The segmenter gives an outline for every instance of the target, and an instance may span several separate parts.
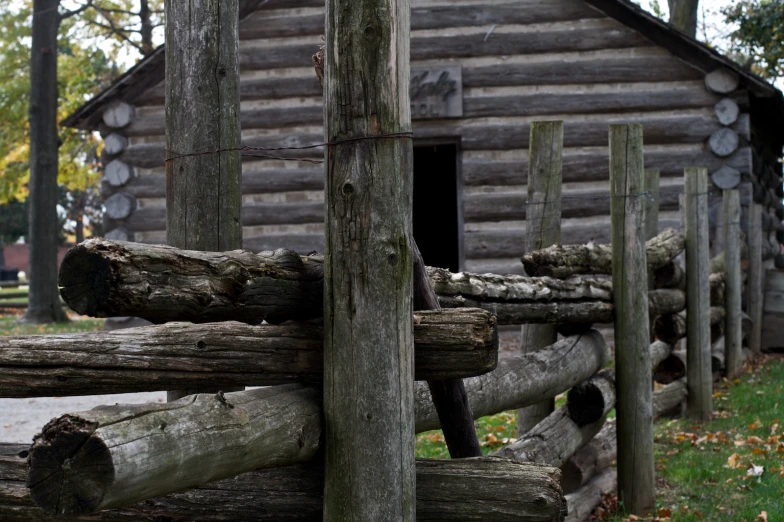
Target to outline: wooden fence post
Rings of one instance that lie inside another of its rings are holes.
[[[660,171],[653,169],[646,169],[644,185],[649,197],[643,198],[644,205],[645,233],[645,239],[648,240],[658,235],[659,231],[660,184]]]
[[[562,182],[563,121],[532,122],[530,132],[528,187],[528,197],[526,215],[525,251],[530,252],[561,243],[561,204]],[[529,353],[537,351],[554,343],[557,339],[557,329],[555,325],[541,325],[527,324],[522,326],[521,337],[521,353]],[[529,407],[518,410],[518,432],[521,437],[554,411],[554,398]]]
[[[324,400],[326,435],[324,521],[414,521],[415,512],[412,305],[412,177],[413,154],[411,137],[409,48],[410,6],[409,0],[326,0],[325,134],[327,139],[325,189],[326,250],[325,254],[324,341],[325,345]]]
[[[693,420],[704,421],[709,420],[712,412],[712,385],[710,315],[709,246],[708,185],[708,169],[693,168],[685,170],[685,220],[687,296],[687,366],[688,414]]]
[[[626,511],[638,515],[647,515],[653,511],[655,491],[652,396],[649,329],[640,326],[649,324],[646,247],[643,223],[644,205],[643,130],[641,124],[627,125],[611,125],[609,135],[611,191],[611,211],[613,258],[612,274],[615,312],[615,338],[618,432],[618,493]]]
[[[242,248],[241,203],[241,168],[239,151],[231,151],[186,157],[176,156],[204,151],[237,148],[240,144],[239,101],[238,14],[237,0],[208,3],[201,1],[166,0],[166,138],[167,156],[166,171],[167,244],[188,250],[222,251]],[[196,392],[192,390],[169,391],[168,400],[172,401]],[[241,387],[222,391],[237,391]]]
[[[751,352],[756,355],[761,354],[761,340],[763,308],[762,277],[763,273],[762,260],[762,241],[761,218],[762,210],[761,205],[752,202],[749,208],[749,217],[748,254],[749,258],[748,279],[748,312],[752,322],[752,326],[748,343]]]
[[[740,231],[740,215],[739,192],[735,189],[723,191],[724,209],[724,240],[725,249],[724,253],[726,274],[725,279],[725,361],[727,377],[734,378],[739,374],[742,364],[741,300],[742,286],[741,278]]]

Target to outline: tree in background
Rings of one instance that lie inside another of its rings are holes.
[[[695,38],[697,29],[699,0],[668,0],[670,14],[669,23],[690,37]]]
[[[741,57],[740,61],[754,72],[767,79],[774,79],[784,76],[784,3],[780,0],[738,0],[728,7],[721,9],[728,24],[736,25],[737,29],[730,34],[730,51]]]

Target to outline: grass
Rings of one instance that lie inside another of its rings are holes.
[[[97,331],[103,329],[104,319],[94,319],[79,316],[73,312],[67,311],[71,321],[67,323],[58,323],[42,325],[17,323],[18,318],[24,313],[24,308],[18,309],[2,309],[2,303],[28,303],[26,298],[3,299],[4,295],[15,294],[28,291],[27,285],[19,288],[0,288],[0,336],[11,336],[34,335],[56,334]]]
[[[657,517],[637,520],[699,522],[758,522],[780,520],[784,511],[784,420],[784,402],[778,403],[784,384],[784,359],[768,358],[760,364],[748,368],[741,378],[733,382],[726,381],[716,386],[714,394],[714,419],[700,427],[685,419],[659,421],[655,429],[657,480]],[[479,419],[475,422],[483,453],[491,453],[517,437],[516,412],[507,412]],[[449,458],[440,430],[417,435],[417,457]],[[606,512],[596,520],[624,521],[633,520]],[[750,476],[751,465],[764,468],[760,477]]]

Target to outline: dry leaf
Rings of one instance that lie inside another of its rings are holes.
[[[766,511],[762,511],[758,516],[757,518],[757,522],[768,522],[767,513]]]
[[[733,453],[728,459],[727,464],[730,468],[734,468],[738,467],[740,458],[737,453]]]

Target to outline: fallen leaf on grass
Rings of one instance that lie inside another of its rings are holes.
[[[766,511],[762,511],[758,516],[756,520],[758,521],[756,522],[768,522],[767,513]]]
[[[727,463],[728,467],[733,468],[737,468],[740,464],[740,458],[738,454],[737,453],[733,453],[728,459]]]
[[[667,518],[671,517],[672,513],[671,509],[669,508],[660,508],[657,512],[658,517]]]

